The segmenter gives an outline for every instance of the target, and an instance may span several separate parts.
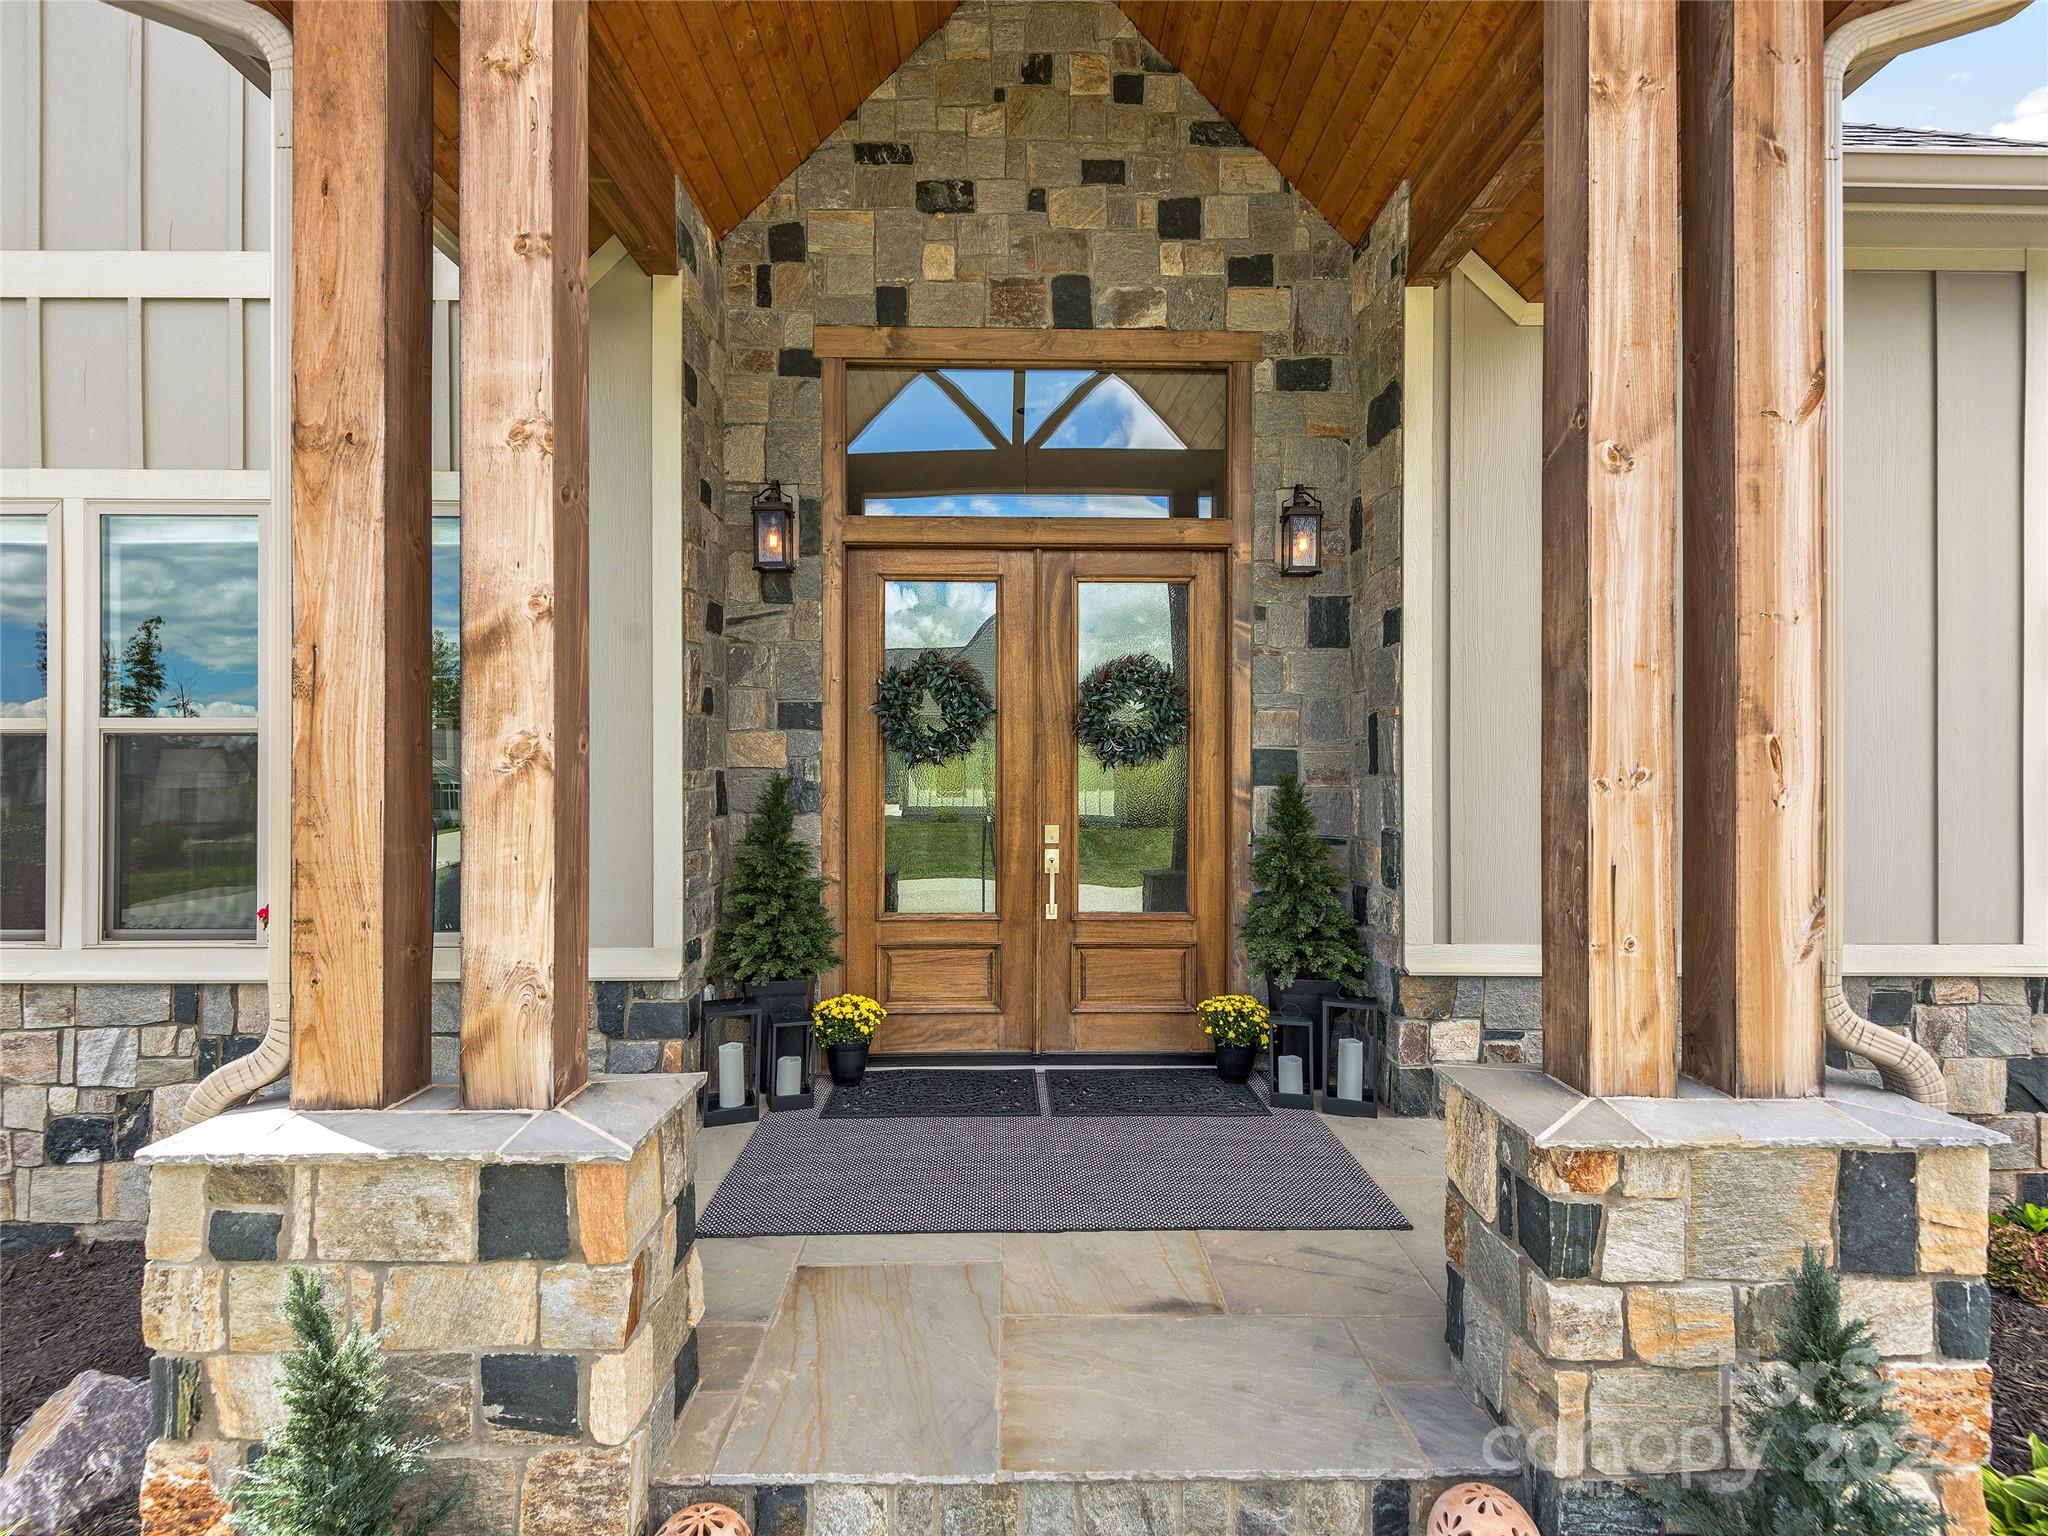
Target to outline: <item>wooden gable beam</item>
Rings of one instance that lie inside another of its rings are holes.
[[[651,276],[674,276],[680,269],[676,219],[675,176],[665,152],[639,107],[624,77],[624,66],[593,28],[589,45],[589,202],[594,221],[600,220],[616,235],[642,271]],[[599,242],[594,222],[590,244],[593,250]]]
[[[1425,148],[1411,183],[1409,282],[1433,285],[1443,279],[1540,176],[1543,163],[1543,24],[1541,7],[1528,4],[1497,37],[1441,119],[1443,126]]]

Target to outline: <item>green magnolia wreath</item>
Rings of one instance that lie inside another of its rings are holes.
[[[1074,727],[1079,740],[1105,768],[1136,767],[1161,760],[1185,738],[1190,716],[1186,692],[1167,665],[1148,653],[1130,653],[1103,663],[1090,672],[1080,685]]]
[[[877,717],[883,744],[901,754],[909,767],[945,764],[972,750],[994,712],[994,702],[978,670],[961,656],[928,650],[906,665],[890,666],[878,679],[872,712]]]

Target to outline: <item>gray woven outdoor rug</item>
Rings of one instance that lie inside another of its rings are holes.
[[[1279,1109],[1263,1115],[1003,1116],[906,1118],[891,1120],[823,1118],[816,1107],[765,1115],[698,1221],[699,1234],[714,1237],[851,1234],[1180,1230],[1407,1230],[1410,1224],[1326,1123],[1307,1110]],[[831,1090],[820,1078],[819,1101]]]

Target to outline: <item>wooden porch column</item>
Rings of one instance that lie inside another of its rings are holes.
[[[431,6],[423,0],[368,6],[344,0],[301,0],[294,13],[296,57],[291,459],[293,539],[291,1002],[294,1026],[291,1102],[301,1108],[382,1108],[429,1082],[432,843],[430,788],[430,404]]]
[[[1556,0],[1544,6],[1545,315],[1543,373],[1543,751],[1541,772],[1544,1062],[1549,1074],[1590,1095],[1669,1095],[1675,1091],[1677,1031],[1675,643],[1677,297],[1676,0]]]
[[[462,292],[460,435],[462,486],[463,813],[461,1086],[464,1106],[547,1109],[587,1080],[589,881],[588,673],[587,136],[587,15],[584,0],[461,0],[460,26]]]
[[[1822,1079],[1823,663],[1824,148],[1821,8],[1782,0],[1687,0],[1680,21],[1685,338],[1683,992],[1684,1057],[1687,1073],[1738,1096],[1793,1097],[1819,1093]]]

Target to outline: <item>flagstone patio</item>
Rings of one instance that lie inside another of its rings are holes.
[[[1432,1119],[1328,1121],[1415,1225],[1412,1232],[1188,1232],[701,1238],[708,1307],[699,1332],[702,1378],[657,1477],[659,1507],[702,1487],[895,1481],[1429,1479],[1508,1471],[1486,1454],[1491,1420],[1456,1387],[1444,1338],[1443,1124]],[[707,1129],[699,1142],[698,1199],[707,1203],[754,1126]]]

